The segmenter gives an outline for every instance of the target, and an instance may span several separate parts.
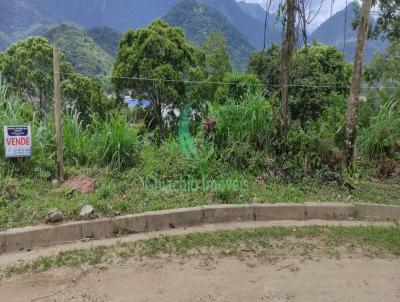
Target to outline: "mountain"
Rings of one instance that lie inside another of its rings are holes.
[[[33,1],[23,0],[0,0],[0,41],[0,50],[4,50],[8,45],[20,39],[26,38],[28,36],[45,34],[55,22],[50,16],[46,16],[46,13],[34,4]]]
[[[83,5],[81,0],[0,0],[0,37],[7,45],[19,39],[34,35],[41,35],[47,32],[53,27],[63,23],[74,24],[86,28],[104,26],[112,28],[122,33],[129,28],[138,28],[147,26],[150,22],[165,15],[168,10],[183,0],[85,0]],[[235,0],[198,0],[199,3],[212,7],[225,17],[244,35],[255,48],[262,48],[263,42],[264,22],[244,12]],[[270,30],[269,44],[280,40],[280,33]]]
[[[239,1],[238,4],[241,9],[246,13],[256,19],[262,22],[265,22],[266,12],[261,6],[260,4],[254,3],[250,3],[243,1]]]
[[[209,6],[213,8],[219,12],[227,18],[240,32],[246,36],[249,41],[255,48],[260,49],[263,47],[264,39],[264,21],[261,21],[244,12],[237,2],[233,0],[198,0],[198,2]],[[268,37],[267,44],[270,45],[273,43],[278,43],[281,39],[281,35],[278,30],[269,28],[268,31]]]
[[[96,42],[85,30],[69,25],[63,24],[54,28],[45,35],[51,43],[57,46],[66,57],[73,67],[75,72],[93,75],[101,75],[108,74],[112,68],[114,59],[113,56],[100,46]]]
[[[309,40],[315,40],[323,44],[334,45],[340,50],[345,50],[346,61],[351,62],[354,60],[354,56],[357,37],[357,30],[353,30],[352,21],[356,18],[355,11],[359,8],[352,3],[347,6],[347,17],[346,14],[346,8],[338,12],[324,22],[314,31]],[[366,44],[365,53],[365,61],[368,62],[373,59],[373,54],[377,51],[384,51],[389,45],[388,41],[374,40],[368,40]],[[371,19],[370,23],[374,24],[375,20]],[[345,20],[347,21],[345,26]]]
[[[114,56],[117,54],[117,50],[122,34],[116,30],[113,29],[109,27],[103,26],[98,26],[87,30],[88,35],[92,37],[95,42],[107,52],[112,55]]]
[[[216,32],[222,33],[225,38],[227,43],[227,47],[231,62],[235,69],[244,70],[247,66],[247,64],[250,54],[254,49],[243,34],[236,29],[226,18],[217,11],[208,6],[199,3],[194,0],[185,0],[171,8],[163,18],[166,21],[171,25],[182,28],[186,36],[190,42],[199,45],[203,44],[207,35]]]

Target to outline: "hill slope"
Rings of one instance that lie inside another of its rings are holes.
[[[122,35],[121,33],[111,28],[104,26],[100,26],[102,27],[95,27],[88,30],[87,31],[88,35],[92,37],[97,44],[101,47],[108,53],[114,56],[116,55],[118,46]]]
[[[40,35],[46,33],[49,29],[62,23],[72,23],[87,28],[99,26],[107,26],[123,33],[129,28],[138,28],[147,26],[153,20],[163,16],[172,7],[178,4],[183,0],[85,0],[83,5],[81,0],[0,0],[0,35],[8,44],[31,35]],[[259,20],[244,12],[234,0],[198,0],[198,2],[212,7],[225,17],[244,35],[254,47],[259,48],[263,45],[264,22]],[[271,36],[268,42],[272,43],[280,40],[280,35],[274,31],[269,31]]]
[[[54,28],[46,34],[46,36],[52,44],[58,46],[67,59],[72,65],[76,72],[81,73],[95,75],[103,75],[110,72],[113,64],[113,59],[112,55],[98,45],[94,39],[84,30],[65,24],[63,24]]]
[[[246,13],[256,19],[262,22],[265,22],[266,12],[259,4],[255,3],[250,3],[243,1],[239,1],[238,4],[241,9]]]
[[[354,30],[352,26],[352,22],[355,18],[355,8],[352,3],[347,6],[347,17],[346,16],[346,9],[341,10],[328,19],[317,28],[313,33],[310,40],[315,40],[324,44],[333,45],[337,46],[339,50],[345,50],[346,56],[346,61],[351,62],[353,61],[357,37],[357,30]],[[388,41],[372,40],[368,40],[366,45],[365,54],[365,59],[368,63],[372,58],[375,51],[382,51],[388,47]],[[346,26],[345,25],[345,19],[347,19]],[[375,23],[372,19],[370,23]],[[346,30],[346,36],[344,34]]]
[[[199,45],[203,44],[207,35],[216,32],[222,33],[226,40],[228,51],[232,64],[236,69],[243,70],[246,68],[249,56],[253,48],[247,40],[245,36],[238,31],[225,17],[215,10],[205,5],[199,4],[194,0],[184,0],[179,4],[170,9],[163,19],[173,26],[176,26],[182,28],[189,41]]]
[[[260,49],[263,47],[264,31],[264,22],[254,18],[242,10],[237,2],[233,0],[199,0],[200,3],[207,5],[213,8],[219,12],[227,18],[240,32],[246,36],[248,40],[255,48]],[[269,28],[268,33],[268,45],[279,42],[281,40],[281,36],[278,30]]]

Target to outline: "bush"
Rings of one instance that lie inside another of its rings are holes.
[[[232,100],[221,106],[216,106],[211,110],[216,119],[215,142],[218,151],[218,155],[231,164],[237,167],[247,167],[255,153],[260,152],[268,152],[272,151],[272,146],[276,136],[276,114],[270,102],[260,95],[254,95],[248,94],[243,97],[241,102],[237,103]]]
[[[312,174],[315,170],[327,168],[334,169],[340,168],[345,131],[345,123],[346,101],[344,97],[333,93],[329,97],[330,106],[322,112],[322,115],[315,121],[308,121],[307,127],[303,127],[298,123],[292,123],[284,140],[278,150],[283,151],[279,157],[279,161],[283,169],[293,176],[303,177],[304,174]]]
[[[362,153],[372,159],[382,159],[386,157],[393,158],[397,156],[396,143],[400,138],[400,125],[399,102],[384,95],[381,95],[383,103],[377,115],[372,118],[369,127],[364,129],[360,129],[360,133],[357,141]]]
[[[258,95],[262,92],[262,87],[260,82],[256,75],[248,73],[227,73],[224,77],[222,85],[216,91],[214,99],[217,103],[221,104],[225,104],[228,100],[232,100],[237,103],[241,102],[245,96],[250,95]]]
[[[120,116],[117,114],[113,114],[104,122],[102,119],[94,117],[91,124],[91,130],[92,134],[90,142],[90,152],[93,157],[89,160],[93,164],[106,166],[109,165],[118,168],[123,168],[132,167],[138,164],[141,144],[137,129],[127,123],[125,116]]]
[[[138,130],[129,125],[125,116],[113,114],[104,119],[94,115],[87,126],[83,126],[79,113],[74,110],[66,110],[63,115],[64,160],[66,165],[87,165],[110,166],[116,168],[124,168],[133,167],[138,164],[141,143],[138,134]],[[20,159],[5,161],[0,160],[0,175],[5,176],[12,174],[12,170],[16,170],[21,174],[35,174],[48,179],[55,170],[53,162],[56,150],[55,139],[54,116],[49,115],[40,120],[30,104],[22,102],[8,93],[7,86],[0,80],[0,125],[1,129],[6,125],[30,125],[32,129],[32,157],[28,159]],[[1,143],[0,156],[4,158],[4,147]],[[3,131],[0,131],[0,140],[3,141]]]

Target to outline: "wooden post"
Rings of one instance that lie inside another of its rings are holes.
[[[358,33],[355,54],[352,82],[348,103],[346,119],[346,127],[345,150],[345,157],[346,167],[350,167],[352,164],[354,153],[354,145],[356,137],[356,125],[359,106],[360,89],[362,80],[363,61],[364,51],[369,29],[369,20],[372,4],[372,0],[363,0],[361,11],[361,15],[358,27]]]
[[[286,11],[287,9],[285,26],[286,28],[285,39],[283,45],[281,59],[281,77],[280,75],[281,91],[281,135],[285,136],[288,129],[288,116],[289,114],[288,109],[289,87],[289,75],[290,63],[292,56],[294,48],[295,40],[295,32],[296,10],[296,4],[295,0],[287,0],[286,3]]]
[[[61,96],[60,73],[60,53],[57,47],[53,47],[53,61],[54,83],[54,97],[55,119],[56,138],[57,154],[56,162],[57,174],[57,179],[60,183],[64,182],[64,175],[63,152],[62,124],[62,120],[61,111],[62,111],[61,104]]]

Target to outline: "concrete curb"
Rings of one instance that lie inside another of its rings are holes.
[[[168,210],[131,215],[87,221],[71,222],[55,225],[44,225],[14,229],[0,232],[0,254],[25,250],[30,250],[36,247],[54,245],[86,239],[104,239],[128,234],[160,231],[177,228],[191,227],[200,225],[241,221],[267,221],[290,220],[311,220],[315,219],[326,220],[345,220],[364,219],[380,221],[387,221],[400,219],[400,206],[365,204],[321,203],[286,204],[257,204],[235,205],[218,205]]]

